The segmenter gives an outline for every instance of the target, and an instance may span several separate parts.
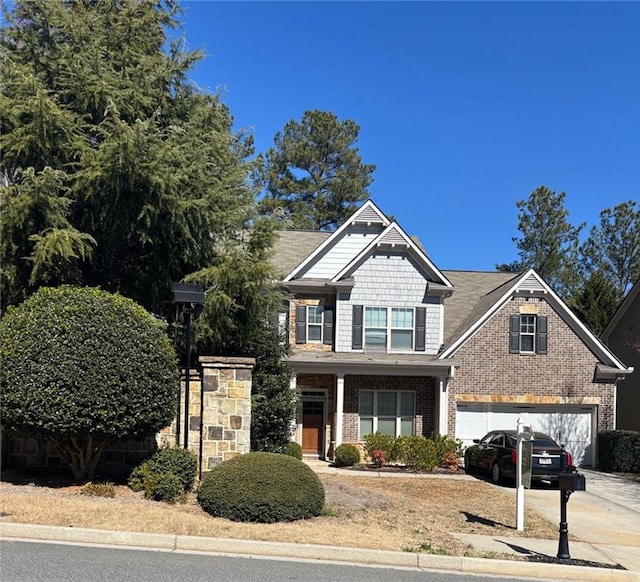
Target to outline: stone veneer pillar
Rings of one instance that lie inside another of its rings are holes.
[[[200,367],[199,376],[194,369],[190,374],[189,411],[189,449],[200,455],[200,438],[202,438],[202,450],[201,471],[204,472],[211,469],[221,462],[250,451],[251,400],[252,372],[255,362],[254,358],[209,356],[200,356],[199,361]],[[176,444],[175,421],[170,426],[163,430],[158,437],[160,443]],[[180,445],[184,440],[184,376],[181,387]],[[201,394],[203,398],[202,437],[200,436],[201,415]]]

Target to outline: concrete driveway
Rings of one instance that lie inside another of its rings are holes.
[[[603,563],[618,564],[631,571],[640,579],[640,482],[590,470],[580,469],[586,479],[586,491],[573,492],[567,504],[567,520],[570,537],[569,551],[572,558]],[[489,552],[510,552],[523,555],[531,554],[552,557],[557,555],[558,539],[550,540],[524,537],[514,538],[465,534],[453,534],[465,542]],[[556,488],[536,484],[533,489],[525,490],[525,506],[543,516],[551,522],[560,525],[560,491]],[[515,511],[515,487],[492,485],[508,494],[513,494]],[[528,529],[525,520],[525,536]]]
[[[567,503],[567,520],[569,533],[596,547],[604,554],[614,561],[634,570],[640,570],[640,482],[630,480],[604,473],[583,469],[579,469],[586,477],[586,491],[574,492]],[[537,487],[525,491],[525,506],[534,510],[553,522],[560,523],[560,492],[555,488]]]

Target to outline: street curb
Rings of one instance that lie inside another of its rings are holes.
[[[638,582],[638,572],[633,571],[554,564],[532,563],[517,561],[434,555],[406,552],[389,551],[316,545],[205,537],[106,530],[0,522],[0,540],[16,539],[65,542],[127,547],[175,552],[203,552],[244,556],[313,560],[377,566],[416,568],[422,569],[522,577],[524,569],[527,577],[592,582]]]

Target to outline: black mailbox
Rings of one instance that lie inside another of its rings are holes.
[[[559,489],[569,491],[585,491],[586,487],[585,476],[579,473],[575,472],[568,473],[559,473]]]

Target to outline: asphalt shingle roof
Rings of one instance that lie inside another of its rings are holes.
[[[448,346],[461,336],[465,330],[493,305],[506,290],[509,284],[514,282],[522,274],[516,273],[449,270],[441,271],[454,286],[453,295],[445,299],[444,345]],[[282,278],[287,275],[330,236],[330,232],[304,230],[280,230],[274,246],[273,263]],[[421,244],[416,238],[412,237],[416,243]]]
[[[272,261],[279,274],[283,278],[286,276],[310,254],[332,234],[329,232],[321,231],[299,230],[279,230],[274,244]]]
[[[443,271],[444,275],[449,279],[454,286],[454,291],[451,297],[445,299],[444,315],[445,319],[444,332],[444,342],[445,346],[452,344],[499,299],[521,274],[508,272],[451,271]]]

